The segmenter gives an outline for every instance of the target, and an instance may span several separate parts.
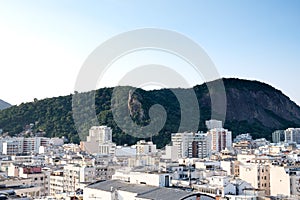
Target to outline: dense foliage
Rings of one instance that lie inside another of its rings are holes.
[[[33,132],[45,131],[48,137],[60,136],[65,136],[70,142],[79,143],[80,139],[79,135],[87,135],[89,127],[98,123],[94,121],[87,122],[81,127],[75,127],[72,108],[72,97],[75,95],[82,95],[81,102],[76,102],[79,106],[80,114],[78,119],[83,120],[88,117],[89,107],[84,100],[93,95],[95,100],[95,110],[99,124],[109,126],[113,128],[113,140],[118,144],[133,144],[139,139],[131,136],[125,133],[119,128],[114,120],[111,107],[113,100],[111,99],[114,88],[104,88],[87,93],[75,94],[39,100],[35,100],[29,103],[23,103],[17,106],[13,106],[7,109],[0,111],[0,129],[12,135],[18,134],[23,131],[25,126],[31,123],[34,123]],[[158,147],[162,147],[170,142],[170,136],[172,132],[178,131],[181,118],[179,103],[172,91],[168,89],[145,91],[137,88],[134,92],[136,100],[141,103],[142,108],[137,108],[131,117],[136,123],[143,126],[150,123],[149,113],[149,109],[152,105],[159,104],[163,106],[167,113],[167,120],[162,130],[152,138]],[[252,133],[254,138],[263,137],[270,139],[272,132],[277,129],[283,129],[292,126],[300,125],[297,120],[292,121],[281,116],[276,113],[277,108],[273,110],[270,108],[260,108],[265,110],[265,117],[269,117],[281,123],[273,126],[274,127],[267,126],[260,120],[256,118],[249,112],[249,119],[241,119],[231,116],[226,118],[225,127],[233,131],[234,135],[247,132]],[[235,88],[235,93],[248,92],[262,92],[266,95],[279,96],[273,99],[280,101],[276,98],[286,98],[281,92],[265,84],[254,81],[249,81],[233,79],[225,79],[224,81],[226,88]],[[189,90],[194,90],[198,99],[200,110],[200,121],[198,129],[205,131],[205,120],[210,119],[211,111],[210,106],[211,106],[208,89],[205,84],[189,89],[176,89],[182,92]],[[240,108],[244,107],[243,101],[251,102],[255,103],[260,100],[253,97],[250,99],[238,99]],[[228,101],[233,101],[235,94],[231,94],[231,90],[227,90],[227,97]],[[300,111],[299,107],[292,102],[290,102],[294,110]],[[256,107],[263,107],[258,102]],[[228,110],[233,114],[238,111]],[[124,119],[125,123],[129,123],[128,119]],[[127,105],[127,101],[120,102]],[[125,91],[129,87],[124,87]],[[189,110],[195,108],[185,108]],[[133,87],[128,89],[134,90]],[[145,115],[140,116],[141,113]]]

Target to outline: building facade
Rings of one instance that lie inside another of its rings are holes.
[[[210,152],[211,143],[210,142],[211,140],[209,135],[205,133],[199,133],[201,132],[195,133],[189,132],[186,132],[182,133],[173,133],[171,138],[172,142],[172,146],[178,147],[177,148],[178,158],[204,158],[208,156]]]
[[[219,152],[226,149],[230,149],[232,146],[232,132],[227,130],[228,129],[220,128],[213,128],[215,129],[208,130],[208,134],[210,139],[211,139],[211,150],[214,152]]]
[[[300,144],[300,128],[288,128],[290,129],[286,129],[284,132],[285,138],[285,142],[288,143],[295,143]]]

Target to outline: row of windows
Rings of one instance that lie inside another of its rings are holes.
[[[267,180],[267,176],[263,176],[265,177],[262,177],[262,180]],[[258,176],[258,180],[260,180],[260,176]]]

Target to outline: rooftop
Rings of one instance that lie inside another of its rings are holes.
[[[136,197],[141,198],[146,198],[155,200],[156,199],[172,200],[182,198],[192,193],[188,192],[178,189],[167,188],[161,187],[147,186],[149,185],[132,184],[128,183],[118,180],[109,180],[107,181],[97,182],[89,185],[88,188],[97,189],[102,190],[107,192],[111,192],[112,189],[116,189],[118,190],[125,191],[133,193],[137,193]]]

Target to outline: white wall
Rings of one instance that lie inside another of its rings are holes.
[[[221,161],[221,165],[220,163],[222,169],[226,171],[229,176],[234,174],[230,173],[234,170],[232,169],[234,166],[231,161]]]
[[[290,195],[290,181],[289,174],[286,174],[284,167],[276,166],[271,166],[270,171],[270,191],[272,196],[276,196],[280,194],[285,195]]]

